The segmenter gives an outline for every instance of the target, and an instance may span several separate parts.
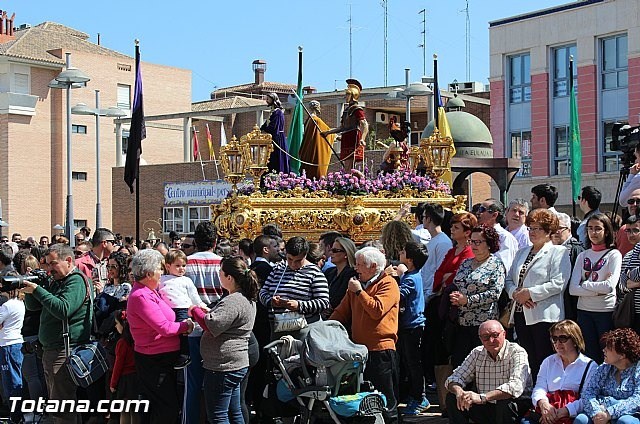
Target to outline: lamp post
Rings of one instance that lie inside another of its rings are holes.
[[[426,83],[422,82],[409,83],[410,77],[410,69],[405,67],[405,88],[399,93],[406,98],[406,120],[408,123],[409,132],[408,137],[408,142],[407,144],[410,149],[411,146],[411,99],[416,96],[425,96],[433,93],[430,88]]]
[[[61,72],[56,78],[49,83],[49,88],[62,89],[66,89],[66,108],[67,130],[67,138],[66,142],[67,150],[67,216],[66,231],[71,247],[75,247],[75,240],[73,232],[74,228],[72,177],[72,152],[71,135],[72,131],[71,116],[71,108],[70,95],[71,89],[85,87],[90,78],[83,72],[78,69],[71,66],[71,53],[66,53],[66,69]]]
[[[101,116],[119,118],[127,115],[127,112],[116,107],[112,107],[105,109],[100,109],[100,90],[96,89],[95,92],[95,108],[89,108],[86,104],[80,103],[71,108],[71,113],[78,115],[90,115],[95,117],[95,122],[96,128],[95,132],[96,136],[96,228],[102,228],[102,221],[100,179],[100,124],[99,120]]]

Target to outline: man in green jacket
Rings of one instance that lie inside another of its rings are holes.
[[[61,244],[53,244],[46,253],[46,263],[54,280],[48,290],[32,282],[24,282],[25,305],[28,310],[41,310],[39,338],[44,350],[42,361],[50,400],[77,400],[76,387],[65,364],[66,358],[63,337],[63,322],[68,319],[70,343],[71,348],[90,341],[92,311],[90,299],[87,293],[87,287],[82,276],[75,267],[74,252],[70,246]],[[62,414],[52,414],[56,424],[78,424],[82,422],[80,414],[67,412]]]

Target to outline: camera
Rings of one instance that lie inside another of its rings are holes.
[[[29,275],[20,275],[8,276],[0,277],[0,291],[5,292],[9,292],[23,287],[25,281],[30,281],[35,283],[46,288],[49,284],[49,277],[45,271],[41,269],[36,269],[31,271]]]
[[[634,151],[640,143],[640,126],[632,127],[627,124],[618,123],[614,123],[612,129],[612,139],[610,145],[611,150],[616,151],[620,151],[623,153],[621,160],[624,167],[631,167],[635,161]]]

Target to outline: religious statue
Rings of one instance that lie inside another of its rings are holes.
[[[276,93],[270,93],[266,95],[266,102],[272,109],[269,119],[261,126],[260,130],[271,135],[274,148],[269,158],[268,167],[269,172],[279,172],[288,173],[290,172],[288,152],[288,145],[284,129],[285,125],[284,110]]]
[[[357,79],[346,79],[347,87],[345,91],[347,106],[342,115],[340,127],[323,133],[324,135],[328,135],[337,133],[341,133],[341,144],[340,159],[344,161],[346,169],[349,170],[353,168],[355,163],[359,163],[364,161],[364,150],[366,137],[368,133],[368,123],[366,119],[363,107],[359,105],[358,100],[363,87]]]
[[[319,178],[327,175],[328,165],[331,159],[332,147],[335,139],[334,135],[323,136],[321,132],[328,132],[330,129],[326,123],[318,116],[321,112],[321,107],[318,101],[314,100],[309,103],[309,111],[310,115],[305,123],[304,130],[304,135],[299,155],[301,162],[301,169],[304,170],[308,178]]]

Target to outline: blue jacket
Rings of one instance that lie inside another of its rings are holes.
[[[425,303],[424,298],[422,279],[419,269],[413,271],[407,272],[403,275],[400,281],[400,304],[401,310],[399,320],[399,329],[409,329],[424,326],[425,321],[424,312]]]

